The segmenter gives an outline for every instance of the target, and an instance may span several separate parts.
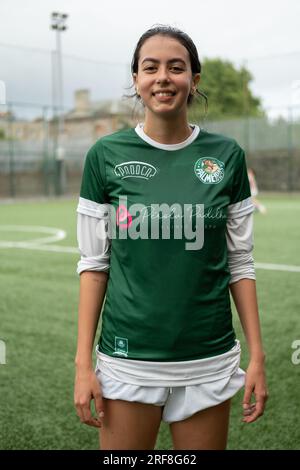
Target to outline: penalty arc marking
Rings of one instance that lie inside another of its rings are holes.
[[[45,234],[46,236],[23,241],[0,241],[0,248],[17,248],[35,250],[56,252],[67,253],[71,253],[79,255],[79,249],[75,247],[56,245],[51,244],[60,241],[66,238],[67,232],[59,228],[40,226],[7,225],[0,225],[0,232],[13,232],[34,233]],[[277,264],[269,263],[257,263],[255,265],[255,269],[259,269],[276,271],[280,271],[300,273],[300,266],[294,265]]]

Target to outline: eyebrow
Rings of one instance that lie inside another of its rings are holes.
[[[173,58],[166,62],[170,63],[177,62],[183,62],[181,63],[185,64],[185,61],[181,58]],[[154,58],[146,57],[147,58],[143,59],[142,63],[146,62],[144,61],[149,61],[157,63],[161,62],[160,61]]]

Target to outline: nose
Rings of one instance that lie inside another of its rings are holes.
[[[169,80],[169,77],[167,68],[165,67],[160,67],[158,70],[157,74],[157,78],[156,79],[157,83],[166,82],[170,81]]]

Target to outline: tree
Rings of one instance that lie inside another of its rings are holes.
[[[206,58],[203,62],[202,67],[201,79],[198,85],[198,89],[206,94],[208,101],[208,110],[206,120],[218,120],[231,118],[251,116],[254,117],[261,117],[265,115],[260,98],[254,96],[250,90],[249,85],[253,78],[250,72],[243,66],[238,71],[231,62],[222,60],[218,58],[214,59],[210,59]],[[199,100],[195,100],[190,110],[193,118],[203,116],[203,105],[199,103]]]

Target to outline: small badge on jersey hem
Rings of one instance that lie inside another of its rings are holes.
[[[198,159],[194,167],[194,171],[196,176],[205,184],[216,184],[222,181],[224,177],[225,171],[225,167],[224,163],[219,160],[215,158],[209,157],[203,157]]]
[[[115,336],[115,350],[113,353],[113,355],[123,356],[127,357],[128,355],[128,340],[127,338],[119,337]]]

